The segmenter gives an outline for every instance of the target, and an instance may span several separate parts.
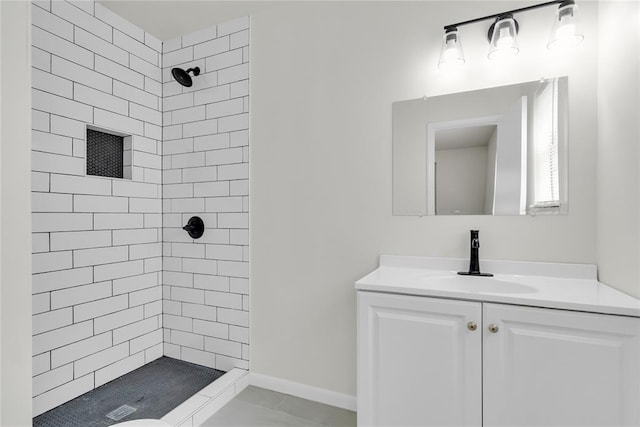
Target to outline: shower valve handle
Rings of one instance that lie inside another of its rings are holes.
[[[187,225],[183,226],[183,230],[187,231],[190,237],[194,239],[198,239],[203,235],[205,227],[202,219],[198,216],[194,216],[189,219]]]

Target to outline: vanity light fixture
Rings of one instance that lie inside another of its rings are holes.
[[[462,66],[465,62],[462,46],[458,34],[457,27],[453,27],[445,28],[445,33],[443,37],[443,42],[440,55],[440,59],[438,65],[439,68],[450,68]]]
[[[564,1],[559,7],[555,15],[554,23],[551,35],[550,40],[547,46],[549,50],[558,50],[569,49],[574,47],[581,42],[585,37],[581,34],[577,33],[577,28],[575,14],[577,8],[573,1]]]
[[[555,12],[553,29],[547,47],[551,50],[573,47],[582,41],[584,36],[577,32],[575,13],[577,9],[574,0],[554,0],[548,2],[490,15],[453,24],[444,26],[445,32],[438,65],[441,69],[464,65],[465,61],[459,34],[458,27],[477,22],[494,19],[493,23],[489,29],[488,36],[490,46],[488,54],[489,59],[500,59],[516,55],[519,51],[517,36],[519,29],[519,22],[514,18],[514,14],[549,6],[557,5],[559,9]]]
[[[506,58],[517,55],[519,51],[517,39],[517,35],[519,28],[519,24],[509,12],[497,17],[495,22],[490,26],[489,33],[490,47],[488,57],[493,60]]]

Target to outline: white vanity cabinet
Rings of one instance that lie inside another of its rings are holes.
[[[634,317],[495,303],[376,292],[358,291],[358,424],[362,426],[470,426],[640,426],[640,318]]]
[[[484,303],[483,308],[483,385],[483,426],[640,426],[640,318],[601,314]]]
[[[432,426],[477,426],[481,424],[482,410],[481,385],[482,381],[481,334],[482,315],[480,303],[365,292],[358,292],[358,424],[362,426],[393,426],[397,425]],[[469,324],[474,331],[469,330]]]

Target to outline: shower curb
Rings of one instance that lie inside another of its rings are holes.
[[[248,386],[249,382],[247,376],[249,371],[237,368],[235,368],[226,373],[209,385],[201,390],[160,419],[160,420],[177,427],[196,427],[201,425],[234,397]]]

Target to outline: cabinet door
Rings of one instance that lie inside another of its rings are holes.
[[[366,426],[481,426],[481,304],[477,303],[364,292],[358,292],[358,424]],[[468,322],[477,322],[477,331],[468,329]]]
[[[483,409],[484,426],[640,426],[640,319],[627,317],[565,311],[561,310],[529,308],[496,304],[484,304],[483,352],[484,356]],[[491,325],[497,325],[498,331],[490,332]]]

